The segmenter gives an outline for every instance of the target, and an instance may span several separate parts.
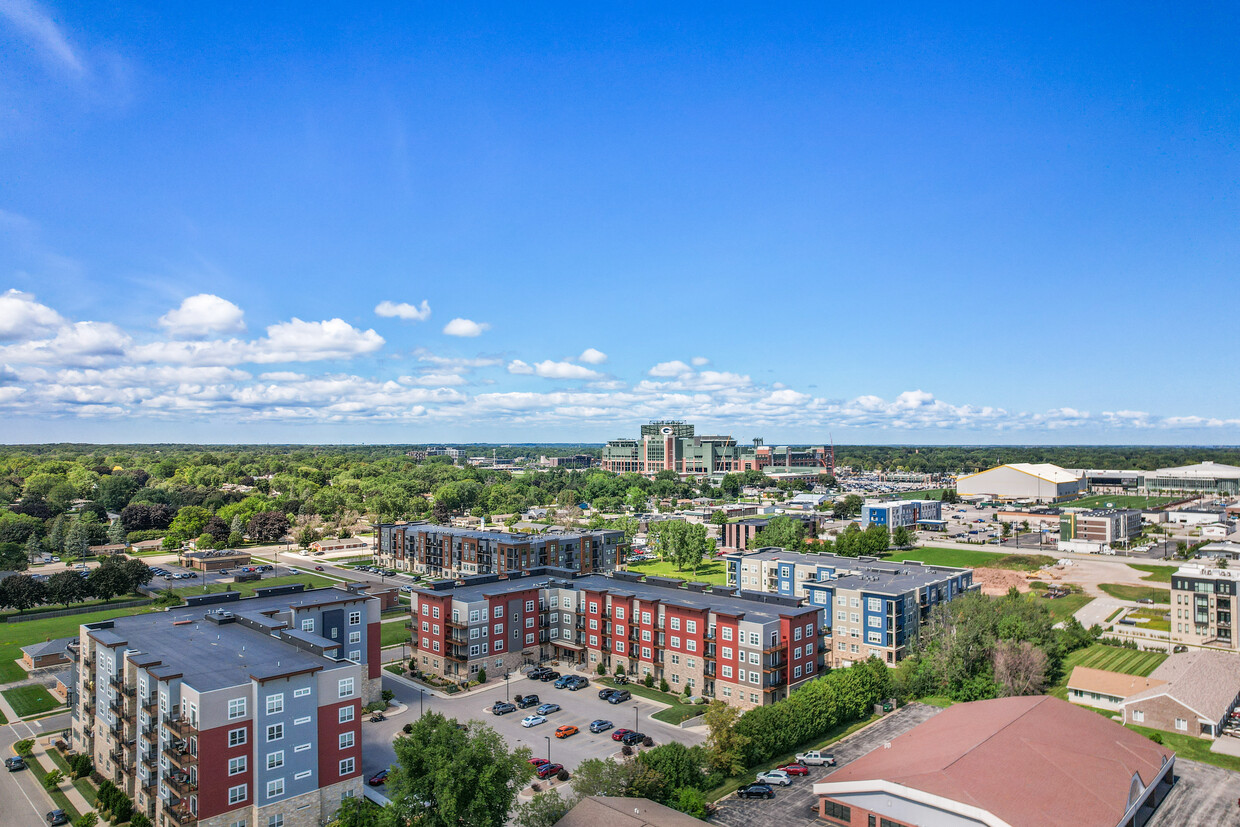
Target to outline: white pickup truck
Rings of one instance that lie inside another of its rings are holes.
[[[802,753],[796,755],[796,762],[807,765],[820,765],[833,766],[835,763],[835,757],[831,754],[815,750],[810,752]]]

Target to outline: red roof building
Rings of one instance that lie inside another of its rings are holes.
[[[819,813],[828,823],[858,827],[940,827],[947,825],[1002,827],[1069,827],[1134,827],[1145,823],[1171,787],[1174,776],[1174,752],[1098,714],[1049,696],[1030,696],[958,704],[832,774],[813,788],[819,799]]]

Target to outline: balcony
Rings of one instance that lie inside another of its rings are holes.
[[[171,745],[163,750],[162,753],[173,764],[183,769],[187,769],[197,765],[198,761],[198,756],[194,753],[190,752],[187,746],[178,741],[174,741]]]
[[[188,773],[181,771],[177,771],[169,774],[166,780],[167,785],[178,798],[186,798],[189,794],[197,791],[197,784],[192,782]]]
[[[175,738],[184,740],[198,731],[198,727],[186,717],[165,720],[165,725]]]
[[[165,807],[165,814],[169,822],[180,827],[188,827],[196,824],[198,820],[196,815],[190,812],[189,807],[189,800],[184,798],[180,798],[172,805]]]
[[[152,694],[139,700],[139,704],[142,710],[143,711],[152,716],[156,713],[158,701],[158,695]]]
[[[781,640],[780,642],[769,645],[761,650],[764,656],[773,654],[784,650],[787,644],[786,640]]]
[[[712,661],[708,661],[705,665],[704,674],[708,677],[715,677],[717,672],[716,662]]]
[[[467,630],[468,626],[465,622],[454,619],[445,621],[445,625],[449,628]]]
[[[456,654],[452,652],[445,652],[444,655],[445,659],[451,661],[463,664],[467,662],[467,656]]]

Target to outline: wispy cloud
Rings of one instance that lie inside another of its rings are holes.
[[[0,17],[7,21],[10,27],[42,57],[52,68],[67,71],[77,76],[84,76],[88,70],[83,59],[70,43],[60,27],[43,8],[30,0],[0,0]]]

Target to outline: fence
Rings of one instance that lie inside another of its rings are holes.
[[[104,604],[95,604],[48,611],[32,612],[19,615],[3,615],[3,621],[7,623],[14,623],[104,611],[149,605],[152,601],[148,599],[140,599]]]

